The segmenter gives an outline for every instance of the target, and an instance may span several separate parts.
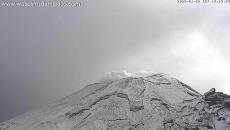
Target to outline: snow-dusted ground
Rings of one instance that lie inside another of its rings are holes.
[[[185,84],[174,78],[163,74],[157,74],[143,77],[132,77],[124,78],[112,81],[92,84],[73,94],[42,109],[37,110],[23,114],[15,118],[0,124],[0,130],[205,130],[209,129],[218,130],[230,130],[230,113],[228,109],[220,105],[215,105],[211,106],[206,103],[203,96]]]

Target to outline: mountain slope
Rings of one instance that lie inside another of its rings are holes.
[[[3,123],[0,126],[0,130],[204,130],[208,129],[219,130],[230,130],[230,123],[229,96],[222,93],[215,92],[215,89],[208,92],[203,96],[189,86],[174,78],[172,78],[164,74],[156,74],[151,76],[139,77],[129,77],[109,82],[97,83],[89,85],[77,92],[45,108],[31,112],[26,113],[13,119]]]

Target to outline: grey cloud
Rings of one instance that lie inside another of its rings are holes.
[[[113,70],[127,70],[133,72],[137,72],[143,69],[149,70],[155,72],[169,73],[177,77],[182,77],[186,82],[191,80],[191,84],[197,85],[196,89],[202,86],[204,91],[208,88],[201,85],[209,86],[210,84],[206,78],[199,82],[187,71],[194,67],[193,60],[182,54],[181,58],[172,53],[172,48],[180,47],[186,36],[195,30],[199,30],[203,35],[212,41],[211,45],[215,45],[218,50],[225,50],[221,56],[228,58],[228,44],[229,39],[226,34],[229,30],[229,25],[224,18],[225,14],[221,14],[217,19],[218,12],[209,13],[213,8],[191,5],[179,5],[175,2],[161,1],[155,1],[143,0],[145,1],[132,0],[122,1],[102,0],[100,1],[82,1],[82,7],[78,8],[1,8],[0,14],[1,18],[0,30],[0,63],[1,79],[0,104],[7,102],[0,110],[0,114],[8,110],[7,114],[0,121],[4,120],[17,113],[20,113],[32,108],[44,105],[65,96],[82,88],[83,86],[96,81],[105,74]],[[221,34],[216,37],[212,37],[218,33],[224,33],[224,38],[220,40]],[[215,10],[221,11],[223,9],[215,8]],[[215,82],[220,82],[220,79]],[[10,105],[15,103],[15,106]]]

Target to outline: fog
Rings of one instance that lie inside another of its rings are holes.
[[[32,109],[44,106],[49,103],[68,95],[82,88],[86,85],[95,82],[99,82],[102,77],[109,72],[125,70],[131,73],[147,72],[156,73],[165,73],[177,78],[202,93],[213,87],[220,91],[230,94],[230,54],[230,37],[227,36],[230,32],[230,20],[228,4],[177,4],[176,0],[169,2],[165,0],[158,1],[144,0],[140,1],[136,0],[102,0],[86,1],[82,1],[81,7],[0,7],[0,40],[0,105],[0,122],[11,118],[19,114]]]

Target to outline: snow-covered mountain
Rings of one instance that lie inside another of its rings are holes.
[[[97,83],[86,86],[81,90],[56,102],[45,108],[26,113],[15,118],[0,124],[0,130],[212,130],[230,130],[230,96],[217,92],[213,89],[203,95],[200,94],[189,86],[176,79],[164,74],[155,74],[153,75],[138,77],[129,77],[107,82]]]

